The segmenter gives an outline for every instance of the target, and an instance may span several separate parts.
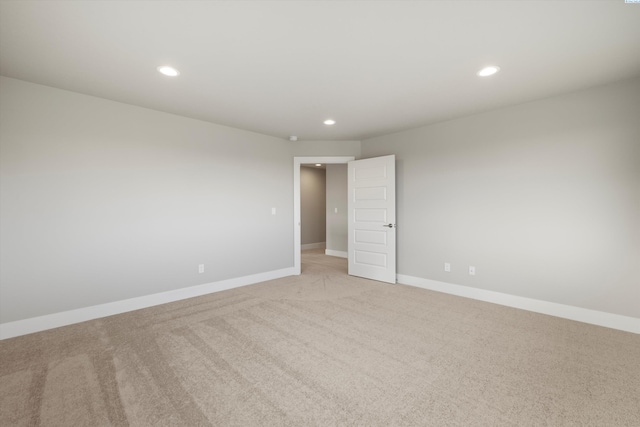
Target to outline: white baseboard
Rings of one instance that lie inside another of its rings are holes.
[[[335,250],[325,249],[325,255],[333,256],[338,257],[344,258],[348,258],[348,253],[345,251],[337,251]]]
[[[640,334],[640,318],[631,317],[566,305],[562,304],[516,296],[487,290],[474,288],[399,274],[396,282],[403,284],[430,290],[488,302],[520,309],[568,319],[638,334]]]
[[[317,249],[320,248],[324,249],[326,246],[326,242],[315,242],[317,243],[303,244],[301,246],[301,250]]]
[[[113,315],[163,304],[222,291],[261,282],[294,275],[294,268],[286,268],[278,270],[215,282],[139,297],[77,309],[68,311],[0,324],[0,340],[28,334],[64,326]]]

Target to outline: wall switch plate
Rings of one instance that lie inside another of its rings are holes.
[[[272,215],[276,215],[276,208],[274,207],[272,207],[271,212]]]
[[[451,271],[451,267],[450,263],[445,262],[444,265],[444,270],[445,272],[449,272]]]
[[[199,264],[198,267],[198,273],[204,273],[204,264]]]
[[[338,208],[334,208],[334,213],[338,214],[336,213],[338,213]]]
[[[475,266],[469,266],[469,275],[475,276],[476,273]]]

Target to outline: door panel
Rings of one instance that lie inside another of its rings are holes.
[[[348,162],[348,192],[349,196],[348,203],[348,226],[349,238],[348,242],[349,274],[376,280],[392,283],[396,283],[396,233],[395,222],[396,218],[395,207],[395,155]]]
[[[385,209],[356,209],[354,214],[355,216],[355,221],[362,222],[376,222],[387,223],[387,213]]]
[[[387,241],[387,234],[385,231],[363,230],[355,230],[355,243],[365,243],[386,245]]]

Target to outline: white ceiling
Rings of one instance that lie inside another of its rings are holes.
[[[295,134],[302,140],[360,139],[576,90],[640,74],[640,4],[625,4],[623,0],[591,1],[50,1],[0,2],[0,71],[3,75],[284,138]],[[487,64],[498,64],[503,70],[493,77],[480,80],[475,71]],[[157,73],[156,66],[170,64],[182,71],[179,78],[168,78]],[[333,128],[321,124],[329,116],[338,122]]]

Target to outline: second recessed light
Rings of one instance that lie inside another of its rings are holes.
[[[178,70],[172,67],[168,66],[160,66],[156,68],[158,69],[157,70],[164,75],[171,77],[175,77],[179,75],[180,74]]]
[[[328,119],[324,121],[324,124],[327,125],[333,125],[337,122],[336,121],[332,119]]]
[[[496,66],[488,66],[484,68],[477,72],[477,75],[483,77],[487,77],[495,74],[500,71],[500,67]]]

